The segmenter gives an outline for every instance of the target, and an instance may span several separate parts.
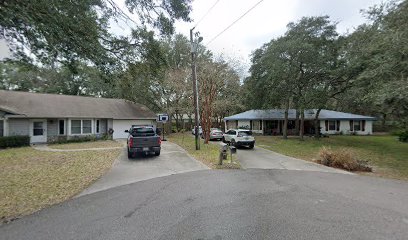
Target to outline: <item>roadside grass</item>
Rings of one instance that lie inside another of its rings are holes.
[[[256,145],[286,155],[310,161],[317,159],[319,151],[322,147],[329,147],[334,150],[344,148],[350,149],[357,154],[359,159],[367,160],[369,165],[373,166],[373,173],[362,173],[366,175],[373,175],[398,179],[408,180],[408,143],[399,142],[395,136],[386,135],[384,136],[331,136],[328,138],[322,138],[318,140],[306,136],[304,141],[300,141],[297,137],[290,137],[286,141],[280,136],[256,136]]]
[[[230,154],[228,154],[227,160],[223,160],[223,165],[218,165],[219,159],[219,155],[220,145],[211,143],[207,144],[204,144],[204,140],[200,139],[200,151],[195,150],[195,141],[194,136],[188,133],[175,133],[168,136],[168,140],[172,142],[177,144],[184,149],[191,155],[198,160],[202,162],[209,167],[213,169],[240,169],[241,167],[238,161],[231,163]],[[236,159],[235,155],[232,159]]]
[[[110,150],[67,152],[49,152],[36,150],[30,147],[25,147],[21,148],[16,148],[0,150],[0,218],[2,222],[6,222],[24,215],[30,214],[47,206],[62,202],[78,194],[105,173],[112,165],[114,161],[119,155],[121,151],[120,149]]]
[[[54,144],[50,144],[49,147],[49,148],[58,149],[77,149],[96,148],[106,148],[121,147],[124,145],[119,142],[111,140],[101,140],[99,141],[86,142],[74,143]]]

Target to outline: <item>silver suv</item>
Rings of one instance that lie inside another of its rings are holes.
[[[255,143],[255,139],[252,135],[252,131],[248,130],[240,129],[230,129],[223,135],[223,139],[222,139],[224,143],[229,143],[232,145],[237,147],[242,146],[247,146],[251,149],[254,148]]]

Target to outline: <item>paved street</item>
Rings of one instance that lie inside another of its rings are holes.
[[[249,169],[251,170],[206,170],[173,175],[139,182],[83,196],[44,210],[6,225],[0,226],[0,239],[28,239],[33,240],[60,239],[287,239],[406,239],[408,232],[408,183],[361,176],[305,171]]]
[[[199,170],[208,169],[205,165],[191,157],[180,147],[178,145],[166,141],[162,143],[161,156],[156,156],[152,155],[148,156],[139,156],[128,160],[126,149],[124,149],[122,154],[111,170],[95,183],[80,194],[80,196],[99,191],[143,180],[180,173]]]

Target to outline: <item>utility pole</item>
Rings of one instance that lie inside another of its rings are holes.
[[[193,28],[191,29],[190,30],[190,34],[191,52],[191,56],[192,64],[191,62],[192,72],[192,76],[193,88],[194,98],[195,118],[195,127],[194,125],[195,133],[195,142],[196,150],[200,150],[199,133],[199,109],[198,92],[198,88],[196,72],[196,49],[197,47],[194,42],[193,36],[193,32],[194,28]]]

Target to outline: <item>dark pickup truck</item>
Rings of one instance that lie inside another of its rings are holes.
[[[143,153],[147,154],[149,153],[153,153],[157,156],[161,155],[160,154],[161,146],[161,138],[155,132],[153,127],[147,126],[133,126],[128,130],[126,130],[129,134],[127,141],[127,145],[128,157],[130,158],[137,153]]]

